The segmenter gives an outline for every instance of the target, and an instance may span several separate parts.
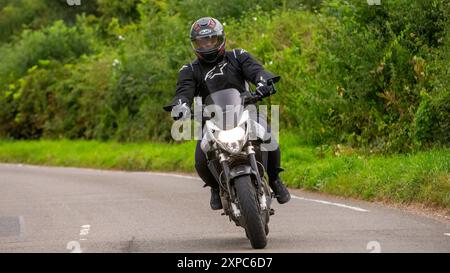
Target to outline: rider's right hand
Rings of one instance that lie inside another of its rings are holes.
[[[181,102],[183,101],[179,100],[179,103],[172,108],[172,116],[174,120],[176,120],[190,118],[191,110],[189,106],[188,106],[186,102]]]

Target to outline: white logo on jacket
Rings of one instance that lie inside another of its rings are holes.
[[[212,79],[216,76],[224,75],[223,70],[223,68],[228,64],[226,63],[222,63],[218,65],[219,71],[220,72],[215,73],[217,66],[216,66],[206,73],[205,78],[205,82],[208,79]]]

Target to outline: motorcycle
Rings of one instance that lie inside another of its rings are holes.
[[[269,185],[266,171],[267,163],[267,152],[263,152],[260,145],[270,140],[269,135],[264,127],[258,123],[256,118],[251,118],[251,111],[245,106],[253,105],[263,97],[248,91],[241,93],[235,89],[225,89],[211,93],[206,99],[206,105],[202,110],[203,137],[201,141],[201,149],[206,154],[209,169],[216,179],[219,186],[221,202],[224,210],[222,214],[226,216],[238,226],[244,228],[246,236],[254,249],[261,249],[266,247],[270,216],[274,214],[274,210],[271,206],[272,201],[275,196]]]

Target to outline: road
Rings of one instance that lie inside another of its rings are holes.
[[[450,221],[437,219],[371,203],[331,197],[291,189],[294,198],[285,205],[274,204],[275,214],[271,219],[267,248],[261,250],[253,250],[242,229],[237,227],[218,211],[212,211],[209,207],[209,192],[198,178],[185,176],[158,173],[109,171],[69,168],[38,167],[7,164],[0,164],[0,252],[202,252],[422,252],[450,252]]]

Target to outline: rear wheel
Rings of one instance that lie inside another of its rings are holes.
[[[247,175],[236,178],[235,183],[236,192],[240,207],[241,213],[241,217],[243,218],[244,224],[246,230],[246,234],[250,241],[253,248],[257,249],[261,249],[265,247],[267,243],[265,224],[262,217],[260,210],[255,187],[253,184],[250,176]]]

